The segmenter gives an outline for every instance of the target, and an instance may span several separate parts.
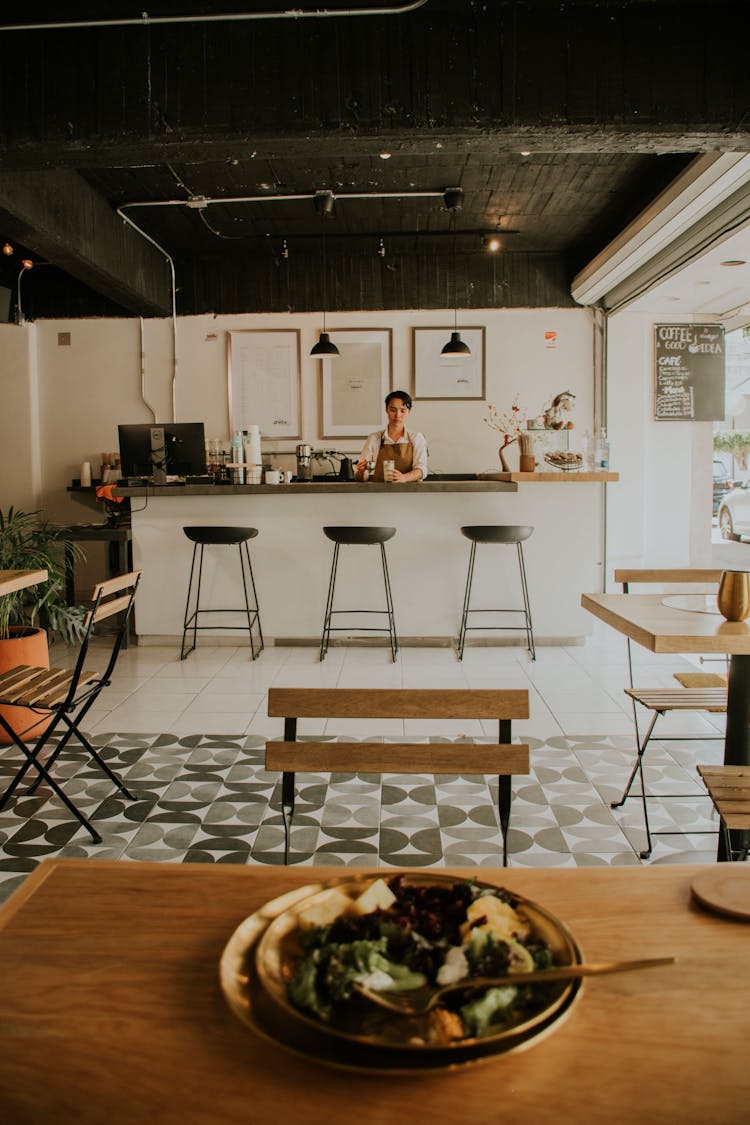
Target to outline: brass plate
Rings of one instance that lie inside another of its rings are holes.
[[[521,1050],[540,1041],[559,1027],[583,992],[580,979],[563,984],[555,1000],[533,1020],[489,1038],[462,1041],[454,1046],[417,1048],[382,1044],[370,1038],[342,1035],[303,1015],[287,1005],[285,991],[281,1001],[264,987],[257,966],[259,943],[273,923],[287,933],[286,914],[293,918],[310,898],[333,887],[350,890],[355,896],[373,876],[335,880],[330,883],[305,886],[272,901],[241,923],[225,947],[220,963],[220,983],[229,1006],[242,1022],[261,1037],[292,1053],[334,1068],[364,1073],[418,1074],[450,1071],[490,1060],[500,1054]],[[532,925],[537,926],[537,918],[544,919],[544,929],[537,931],[548,941],[548,928],[555,940],[550,942],[560,963],[581,962],[580,949],[561,922],[529,900],[516,896],[524,909],[534,910]],[[430,876],[409,872],[409,880],[457,881],[450,876]],[[270,939],[267,948],[273,948],[277,941]],[[493,884],[477,884],[495,889]]]

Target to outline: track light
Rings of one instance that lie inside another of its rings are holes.
[[[328,190],[316,191],[313,198],[315,208],[318,214],[325,216],[332,214],[334,207],[335,199],[332,191]]]
[[[383,238],[380,238],[377,250],[377,254],[380,258],[384,258],[386,255],[386,250],[384,244]]]
[[[288,259],[289,255],[289,251],[286,239],[284,239],[282,243],[281,256],[284,259]]]

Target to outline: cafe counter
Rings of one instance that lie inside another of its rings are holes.
[[[537,482],[533,488],[520,487],[515,481],[431,477],[422,483],[404,484],[317,481],[275,485],[193,485],[120,488],[117,493],[131,498],[134,565],[145,570],[135,615],[139,643],[168,643],[181,635],[192,548],[182,529],[191,525],[253,526],[259,531],[250,546],[264,634],[277,643],[310,643],[320,639],[333,547],[322,531],[325,525],[380,525],[397,529],[386,546],[399,639],[437,645],[457,636],[466,580],[470,545],[459,529],[472,524],[525,524],[535,528],[524,549],[536,644],[577,643],[592,629],[591,617],[579,608],[580,591],[601,589],[604,560],[604,489],[601,480],[579,480],[576,487],[558,488],[556,482]],[[486,607],[517,607],[521,605],[517,554],[513,547],[479,546],[471,604]],[[361,547],[342,547],[336,590],[336,607],[385,608],[379,550]],[[238,556],[234,548],[206,549],[201,604],[223,607],[242,604]],[[472,642],[521,643],[520,632],[470,633]],[[476,617],[472,623],[511,624],[520,618]]]

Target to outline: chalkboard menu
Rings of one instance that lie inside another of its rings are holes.
[[[655,420],[691,420],[700,421],[723,420],[725,416],[724,332],[722,327],[714,324],[655,325]]]

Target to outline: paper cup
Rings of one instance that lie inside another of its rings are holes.
[[[384,478],[385,482],[391,482],[390,474],[395,470],[395,460],[387,460],[383,462]]]

